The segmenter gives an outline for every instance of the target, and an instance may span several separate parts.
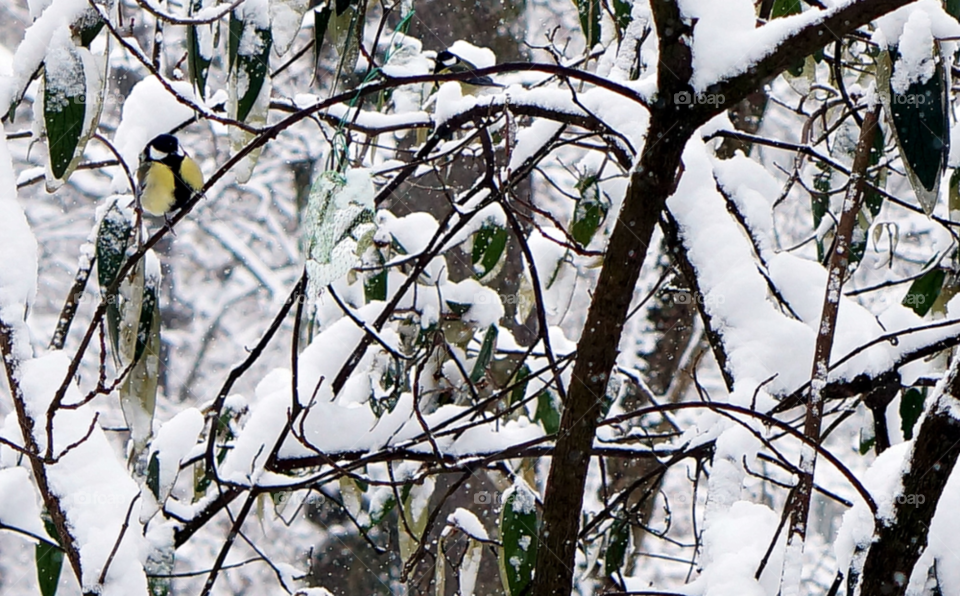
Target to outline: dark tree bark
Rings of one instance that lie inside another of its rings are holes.
[[[589,467],[589,455],[601,413],[601,405],[609,376],[618,355],[618,345],[635,285],[648,250],[651,237],[667,198],[674,190],[683,150],[694,128],[692,120],[684,121],[672,103],[660,102],[652,111],[645,145],[639,165],[633,172],[618,220],[610,238],[605,259],[578,346],[578,355],[566,401],[546,487],[540,549],[537,554],[534,596],[569,594],[572,586],[575,555],[586,475]],[[661,41],[660,89],[662,94],[677,86],[677,81],[666,81],[667,77],[679,76],[685,86],[690,74],[690,49],[679,38],[692,32],[682,21],[674,2],[654,2],[654,10]]]
[[[799,59],[890,11],[911,2],[907,0],[875,0],[853,3],[794,33],[751,69],[708,90],[725,96],[720,105],[675,106],[672,99],[677,91],[690,91],[691,53],[688,43],[696,24],[682,20],[676,0],[651,0],[659,40],[658,99],[650,108],[650,125],[639,162],[632,175],[608,248],[578,346],[578,353],[546,486],[533,596],[565,596],[571,593],[583,492],[602,400],[610,373],[616,361],[623,325],[638,276],[647,252],[652,232],[676,183],[685,144],[696,129],[713,116],[732,106]]]
[[[894,513],[892,522],[880,521],[876,539],[869,549],[863,566],[860,594],[892,596],[905,594],[910,577],[919,558],[926,547],[929,528],[944,489],[960,455],[960,421],[954,416],[960,406],[960,358],[955,358],[949,372],[945,390],[930,407],[921,426],[907,461],[909,467],[902,479],[903,490],[894,502]]]

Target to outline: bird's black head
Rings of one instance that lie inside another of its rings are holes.
[[[148,158],[156,160],[160,160],[169,155],[179,154],[179,141],[175,136],[167,134],[161,134],[153,139],[148,145],[146,153]]]
[[[435,73],[439,73],[457,63],[460,59],[455,55],[447,50],[443,50],[437,54],[436,61]]]

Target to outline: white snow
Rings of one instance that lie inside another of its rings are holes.
[[[489,540],[488,533],[479,519],[474,513],[466,509],[458,507],[455,511],[448,516],[447,523],[457,527],[470,536],[482,540]]]
[[[37,283],[37,243],[17,198],[16,182],[11,158],[7,145],[6,134],[0,125],[0,254],[4,254],[4,264],[0,269],[0,320],[13,331],[14,346],[12,355],[21,359],[28,358],[32,353],[29,344],[29,334],[23,322],[35,296]]]
[[[270,22],[275,52],[280,56],[289,49],[301,27],[304,15],[309,5],[308,0],[271,0],[269,4]]]
[[[32,76],[44,60],[54,34],[60,27],[69,26],[90,6],[86,0],[53,0],[43,11],[41,15],[28,27],[21,42],[17,47],[13,60],[14,72],[12,76],[0,79],[0,105],[8,106],[13,99],[22,95]]]
[[[492,50],[476,46],[464,40],[458,40],[449,46],[448,51],[455,55],[479,68],[484,68],[492,66],[496,64],[496,56]]]
[[[204,416],[197,408],[186,408],[160,427],[150,445],[150,451],[147,462],[156,454],[159,462],[159,472],[160,504],[169,495],[180,469],[181,462],[193,451],[204,425]],[[144,517],[148,510],[145,506],[141,515],[141,520],[145,522]]]
[[[900,58],[896,61],[891,79],[891,87],[895,93],[906,93],[910,85],[914,83],[925,83],[934,75],[936,66],[934,55],[934,43],[931,20],[928,14],[923,11],[915,11],[910,16],[904,26],[903,32],[899,39],[899,46]]]
[[[711,0],[682,0],[680,4],[681,14],[687,19],[697,19],[697,25],[694,30],[692,49],[693,74],[691,84],[696,92],[707,92],[710,85],[739,75],[770,54],[791,35],[807,26],[821,22],[847,4],[850,0],[836,2],[826,10],[810,9],[795,15],[774,19],[760,27],[756,27],[756,14],[752,0],[729,0],[722,2]]]
[[[0,470],[0,524],[7,527],[14,528],[44,539],[49,539],[40,516],[39,496],[29,476],[27,469],[23,467],[12,467]]]
[[[59,410],[54,418],[53,437],[53,455],[61,457],[56,464],[45,467],[51,491],[58,495],[80,553],[83,589],[99,589],[104,596],[126,596],[145,593],[147,584],[142,565],[145,556],[141,525],[138,518],[139,506],[135,501],[139,494],[139,489],[121,462],[98,424],[93,423],[93,412],[91,408]],[[62,352],[53,352],[44,356],[23,362],[20,369],[20,382],[29,415],[36,421],[35,439],[42,450],[46,448],[45,422],[47,409],[66,374],[70,359]],[[97,588],[102,570],[119,537],[132,503],[128,527],[108,569],[102,588]],[[78,403],[82,398],[77,387],[70,383],[64,403]],[[76,447],[65,453],[68,445],[79,443]],[[79,442],[89,432],[89,437]]]
[[[736,594],[746,596],[765,596],[776,594],[783,551],[781,545],[767,564],[759,582],[753,577],[779,523],[779,514],[764,505],[738,500],[713,521],[710,527],[704,530],[703,538],[706,562],[699,578],[685,589],[686,593],[707,596],[724,596]]]
[[[920,0],[908,4],[877,19],[876,26],[872,40],[882,47],[891,46],[904,43],[900,38],[904,34],[908,21],[918,18],[911,26],[915,28],[914,32],[909,35],[913,40],[908,40],[909,45],[919,41],[917,34],[926,35],[924,30],[928,25],[933,36],[937,39],[960,36],[960,23],[944,11],[942,2],[935,0]],[[914,47],[910,51],[928,52],[930,48]],[[919,12],[922,17],[915,17]]]

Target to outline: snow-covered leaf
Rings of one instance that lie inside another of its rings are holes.
[[[229,27],[230,40],[229,47],[229,55],[231,75],[230,81],[232,94],[236,97],[236,109],[235,116],[238,120],[245,121],[252,111],[267,78],[270,52],[274,40],[270,27],[260,27],[255,21],[244,21],[234,12],[231,16]]]
[[[398,541],[401,560],[407,562],[416,551],[418,544],[424,537],[424,532],[428,518],[428,506],[436,484],[434,478],[428,478],[420,484],[413,485],[404,500],[403,506],[401,511],[405,518],[405,523],[402,519],[399,523]]]
[[[107,290],[116,280],[119,271],[126,257],[126,252],[133,230],[133,225],[128,216],[123,213],[114,199],[100,223],[96,243],[96,256],[99,285],[107,303],[106,314],[108,332],[115,361],[119,363],[119,332],[120,316],[119,295],[116,290],[108,295]]]
[[[579,16],[582,31],[587,42],[587,47],[591,48],[600,42],[602,13],[603,8],[601,0],[576,0],[576,4]]]
[[[500,549],[499,564],[502,584],[507,596],[518,596],[523,593],[533,578],[538,542],[538,525],[535,494],[524,481],[518,480],[504,495],[504,504],[501,512],[500,531],[502,545]]]
[[[207,79],[214,52],[214,27],[219,27],[219,22],[214,24],[190,25],[186,27],[186,38],[188,65],[190,78],[200,97],[205,99]],[[204,0],[189,0],[189,15],[194,15],[207,6],[208,2]]]
[[[370,172],[366,170],[351,170],[344,175],[333,171],[324,171],[318,175],[311,189],[303,220],[304,232],[304,245],[309,282],[308,295],[315,298],[324,287],[345,275],[352,269],[360,264],[360,256],[372,243],[376,228],[373,222],[373,197],[374,193]]]
[[[475,277],[481,281],[494,277],[502,267],[508,235],[507,229],[494,223],[487,222],[478,230],[473,239],[471,258]]]
[[[930,38],[928,46],[928,56],[923,60],[909,60],[901,56],[897,48],[892,48],[881,57],[878,72],[878,85],[885,109],[891,122],[908,177],[922,207],[927,214],[931,214],[937,203],[940,181],[945,169],[949,150],[949,128],[946,74],[940,53]]]
[[[321,53],[323,41],[325,36],[332,13],[329,2],[321,7],[317,7],[314,11],[314,53],[315,63],[318,63]]]
[[[572,223],[570,229],[570,233],[574,240],[583,247],[588,246],[599,228],[605,220],[610,207],[610,201],[600,189],[596,176],[589,176],[576,185],[580,193],[580,198],[577,202]]]
[[[155,411],[160,369],[160,334],[161,320],[158,300],[160,279],[159,262],[151,250],[134,269],[132,276],[121,283],[121,294],[119,340],[119,362],[130,369],[119,389],[122,410],[133,440],[135,457],[141,453],[152,433],[153,417]]]
[[[458,580],[459,594],[462,596],[474,596],[477,579],[479,572],[483,549],[483,544],[471,538],[468,540],[461,564],[458,571]]]
[[[48,189],[55,189],[67,179],[79,162],[84,146],[94,127],[100,111],[100,76],[94,60],[88,50],[74,44],[68,27],[63,26],[53,38],[44,63],[43,88],[43,115],[49,154],[49,168]]]
[[[278,55],[286,53],[297,36],[304,15],[310,4],[308,0],[270,0],[270,20],[275,50]]]

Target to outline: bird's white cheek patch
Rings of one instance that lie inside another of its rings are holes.
[[[149,147],[148,150],[150,159],[156,161],[160,161],[167,157],[169,154],[158,150],[153,147]]]

